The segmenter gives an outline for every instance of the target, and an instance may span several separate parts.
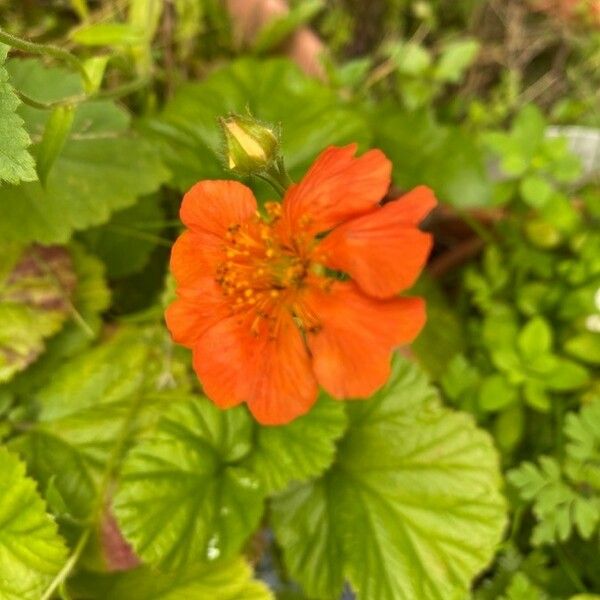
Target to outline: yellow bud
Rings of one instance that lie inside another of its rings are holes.
[[[252,117],[232,115],[221,120],[225,141],[226,160],[229,168],[243,175],[247,175],[263,171],[269,167],[277,157],[279,152],[279,137],[274,127],[261,123]]]

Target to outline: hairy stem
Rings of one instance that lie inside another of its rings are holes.
[[[27,41],[12,35],[0,29],[0,41],[12,47],[26,52],[48,56],[64,61],[80,72],[87,86],[91,84],[89,77],[83,65],[79,59],[68,51],[56,46],[44,44],[40,44]]]

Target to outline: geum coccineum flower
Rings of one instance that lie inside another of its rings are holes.
[[[394,348],[413,340],[426,321],[423,299],[396,295],[412,285],[425,264],[432,243],[431,236],[416,228],[437,202],[427,187],[419,187],[396,200],[380,205],[390,183],[391,163],[379,149],[355,158],[356,146],[330,147],[320,155],[300,183],[288,188],[282,203],[267,203],[265,217],[260,216],[251,189],[236,181],[200,181],[184,197],[180,214],[187,229],[174,243],[170,265],[177,284],[177,299],[167,308],[166,322],[175,341],[193,349],[193,365],[207,395],[222,409],[245,402],[257,420],[264,424],[283,424],[308,411],[316,399],[319,384],[337,399],[367,397],[383,385],[389,376],[391,354]],[[334,272],[342,272],[352,279],[342,280]]]

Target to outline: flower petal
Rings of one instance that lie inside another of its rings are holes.
[[[186,229],[176,240],[172,248],[170,262],[170,268],[178,287],[194,286],[198,280],[208,276],[214,276],[216,265],[225,258],[225,251],[221,239],[211,234],[193,232]]]
[[[267,425],[277,425],[286,423],[307,412],[316,401],[318,388],[312,369],[310,357],[299,330],[288,313],[281,313],[276,334],[273,339],[266,339],[259,355],[259,365],[256,371],[253,390],[247,404],[255,417],[260,423]]]
[[[351,218],[372,210],[386,193],[390,183],[392,164],[380,150],[372,149],[358,158],[354,156],[357,146],[353,144],[345,147],[330,147],[320,154],[300,183],[289,188],[283,202],[283,213],[280,226],[284,239],[301,230],[313,234],[327,230]]]
[[[373,299],[366,296],[351,282],[335,282],[328,291],[312,288],[303,298],[304,309],[318,318],[320,326],[314,331],[307,334],[308,345],[313,357],[313,367],[318,382],[336,398],[368,397],[384,384],[389,376],[391,352],[395,347],[413,340],[426,322],[424,301],[419,298],[397,298],[386,300]]]
[[[166,324],[174,341],[187,347],[191,348],[206,331],[229,314],[229,308],[217,284],[211,278],[196,279],[196,286],[192,288],[185,288],[177,291],[180,297],[170,304],[165,313]]]
[[[390,297],[412,285],[424,267],[432,245],[432,236],[416,229],[416,224],[435,206],[436,201],[432,191],[422,185],[398,200],[390,202],[368,214],[350,221],[333,230],[321,243],[316,250],[315,255],[316,260],[321,260],[329,267],[343,271],[352,277],[366,294],[381,298]]]
[[[250,189],[237,181],[215,180],[205,180],[197,183],[186,193],[183,199],[180,211],[180,218],[186,226],[195,232],[211,234],[221,238],[226,234],[228,227],[245,222],[253,215],[257,209],[255,197]]]
[[[194,367],[206,393],[219,407],[226,408],[246,401],[255,418],[264,425],[276,425],[286,423],[309,410],[317,396],[317,385],[311,369],[310,358],[299,331],[289,314],[281,312],[277,317],[278,325],[274,335],[269,335],[266,321],[261,319],[256,336],[251,331],[254,313],[224,319],[206,332],[194,346]]]

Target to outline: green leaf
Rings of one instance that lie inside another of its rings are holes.
[[[30,138],[23,126],[23,120],[17,115],[16,110],[20,102],[13,88],[9,82],[9,76],[4,66],[8,52],[8,47],[0,42],[0,181],[6,181],[13,184],[17,184],[21,181],[35,181],[37,177],[34,160],[27,150],[31,142]]]
[[[436,79],[452,83],[458,83],[462,77],[465,71],[474,61],[480,49],[480,45],[478,41],[473,39],[464,39],[449,43],[446,45],[434,71],[434,76]]]
[[[181,392],[167,390],[176,384],[177,374],[167,369],[176,367],[165,364],[164,335],[142,330],[125,330],[113,337],[110,341],[79,355],[55,369],[52,378],[34,397],[38,410],[37,421],[25,434],[11,441],[11,446],[25,457],[30,471],[45,490],[51,479],[72,515],[83,520],[97,509],[98,499],[104,492],[106,467],[131,440],[154,425],[164,407],[178,399]]]
[[[245,464],[262,479],[263,486],[268,493],[282,490],[292,481],[302,481],[319,475],[332,463],[336,449],[335,442],[344,432],[346,425],[346,417],[343,404],[323,395],[309,413],[284,426],[272,427],[263,427],[256,425],[255,445]]]
[[[502,374],[494,374],[485,378],[482,383],[479,394],[479,403],[482,410],[487,411],[494,412],[502,410],[516,402],[518,398],[517,390]]]
[[[251,570],[247,563],[239,557],[234,559],[207,564],[196,564],[185,570],[171,573],[162,573],[147,567],[141,567],[131,571],[110,575],[83,574],[76,579],[73,586],[78,597],[84,597],[90,600],[133,600],[182,600],[186,599],[235,600],[271,600],[273,596],[265,584],[253,579]]]
[[[567,453],[568,459],[566,467],[571,478],[577,482],[584,482],[593,486],[600,492],[600,399],[596,399],[582,408],[579,414],[569,413],[566,418],[564,431],[569,439],[567,446]]]
[[[133,28],[142,33],[146,41],[151,41],[154,37],[158,28],[164,7],[164,3],[160,0],[129,0],[128,22]]]
[[[104,265],[96,258],[86,253],[80,245],[73,243],[68,248],[76,278],[77,284],[71,298],[74,309],[70,320],[66,322],[60,332],[46,342],[46,352],[24,372],[11,381],[11,389],[27,397],[54,376],[55,372],[65,361],[91,344],[100,331],[102,323],[100,313],[107,309],[110,303],[110,292],[105,281]]]
[[[260,120],[280,125],[283,132],[282,148],[288,170],[295,179],[301,177],[319,152],[329,145],[338,145],[356,141],[364,148],[370,141],[370,136],[363,118],[342,102],[333,91],[303,74],[289,61],[278,59],[262,61],[251,59],[243,59],[235,62],[211,75],[202,81],[182,86],[159,117],[145,122],[146,133],[153,135],[162,148],[165,162],[173,173],[173,182],[181,191],[186,190],[200,179],[229,177],[221,157],[222,142],[219,129],[215,124],[217,118],[230,112],[244,113],[247,106]],[[253,186],[272,198],[272,191],[261,188],[253,182]]]
[[[67,251],[57,247],[33,247],[23,253],[12,269],[0,283],[0,382],[5,382],[34,362],[45,349],[44,339],[57,332],[62,326],[71,312],[71,295],[76,282],[71,259]]]
[[[528,205],[534,208],[541,208],[546,204],[554,192],[554,188],[545,178],[535,175],[531,175],[524,178],[520,183],[520,192],[523,199]]]
[[[65,243],[73,231],[106,222],[112,211],[131,206],[138,197],[156,191],[168,175],[158,158],[157,151],[152,144],[129,132],[129,115],[113,103],[102,101],[78,105],[74,118],[71,135],[48,176],[45,189],[38,183],[28,183],[17,186],[6,186],[0,189],[0,202],[3,207],[3,217],[0,221],[0,237],[6,240],[24,242]],[[24,91],[40,100],[49,101],[74,93],[81,93],[81,84],[69,73],[61,69],[46,69],[38,61],[18,60],[10,63],[11,76],[19,80]],[[47,112],[28,107],[22,111],[28,131],[35,137],[41,136],[48,117]]]
[[[66,558],[66,546],[58,534],[56,524],[46,512],[46,508],[36,489],[35,482],[26,476],[24,466],[17,458],[2,447],[0,451],[0,597],[4,600],[38,600],[48,585],[61,568]]]
[[[398,44],[393,50],[391,57],[395,64],[398,71],[405,75],[418,75],[424,72],[431,64],[431,54],[422,46],[413,42],[409,42],[405,44]]]
[[[324,0],[305,0],[294,6],[284,15],[270,21],[264,26],[260,30],[257,34],[252,45],[252,50],[258,54],[267,52],[275,48],[283,42],[296,30],[313,19],[316,15],[324,9]]]
[[[101,258],[106,266],[107,274],[110,278],[119,278],[141,271],[149,261],[151,255],[157,244],[164,245],[169,243],[160,237],[161,228],[156,226],[166,218],[158,195],[151,195],[139,199],[135,205],[127,209],[114,213],[111,219],[107,224],[81,232],[80,237],[88,249]]]
[[[527,381],[523,388],[523,393],[525,401],[529,406],[541,412],[548,412],[551,405],[550,399],[546,392],[544,382],[532,381]]]
[[[70,39],[79,44],[87,46],[119,46],[138,45],[143,43],[145,39],[145,35],[143,31],[133,25],[125,23],[95,23],[93,24],[85,25],[74,30],[69,35]]]
[[[422,276],[416,286],[412,287],[411,293],[423,296],[427,304],[427,323],[411,347],[419,362],[429,373],[433,378],[440,379],[445,373],[451,360],[464,349],[464,335],[462,324],[456,311],[451,308],[450,304],[441,287],[430,277]]]
[[[546,321],[540,317],[535,317],[528,322],[519,333],[517,342],[521,355],[525,361],[533,359],[541,355],[547,354],[551,350],[552,344],[552,330]]]
[[[463,354],[458,354],[449,362],[440,381],[444,393],[451,399],[455,401],[460,401],[460,405],[464,405],[466,397],[474,396],[480,384],[481,377],[477,369],[470,363],[466,359]]]
[[[524,573],[517,572],[512,578],[506,592],[499,600],[545,600],[546,596],[537,586],[536,587]]]
[[[500,449],[506,452],[511,452],[521,440],[523,436],[525,423],[525,412],[522,405],[519,403],[512,405],[497,415],[494,421],[493,428],[494,437]]]
[[[543,142],[547,125],[547,123],[540,109],[535,104],[526,104],[521,110],[514,120],[510,134],[513,143],[517,145],[522,153],[530,160]]]
[[[252,446],[252,421],[243,407],[225,411],[218,409],[207,398],[191,397],[189,401],[173,405],[161,420],[152,434],[138,444],[125,459],[119,485],[114,500],[114,510],[122,531],[142,559],[151,564],[158,564],[165,569],[178,569],[197,562],[229,557],[237,553],[246,539],[259,522],[263,509],[263,492],[258,478],[248,469],[236,464],[249,453]]]
[[[370,600],[429,598],[447,599],[466,594],[472,578],[489,563],[501,537],[505,522],[504,501],[499,491],[500,481],[497,456],[488,435],[477,429],[470,417],[442,408],[436,394],[416,367],[403,360],[396,360],[390,381],[371,400],[349,404],[350,427],[340,444],[335,464],[321,480],[296,487],[279,496],[273,503],[273,524],[290,572],[311,596],[333,598],[340,593],[343,580],[347,577],[361,599]]]
[[[374,145],[382,149],[390,158],[394,165],[394,182],[403,189],[409,189],[420,184],[426,184],[432,187],[441,201],[448,202],[460,207],[479,206],[489,204],[491,200],[491,186],[484,166],[481,149],[475,144],[471,135],[456,127],[446,127],[437,123],[428,111],[408,112],[399,111],[397,105],[389,103],[373,112],[371,121],[375,134]]]
[[[600,333],[591,331],[582,333],[573,337],[566,341],[565,346],[565,351],[574,357],[584,362],[596,365],[600,365]]]
[[[53,110],[46,124],[40,145],[37,150],[37,159],[38,173],[41,184],[45,186],[47,178],[49,172],[62,150],[68,138],[73,123],[74,115],[74,107],[70,105],[60,105]]]
[[[532,542],[536,545],[547,543],[553,543],[557,540],[567,541],[575,527],[584,539],[588,539],[595,530],[600,520],[600,499],[596,497],[586,497],[572,487],[565,481],[559,464],[552,458],[543,456],[539,459],[540,467],[527,462],[507,474],[508,479],[519,491],[520,496],[525,500],[533,502],[533,511],[538,521],[533,531]]]
[[[110,57],[111,56],[94,56],[85,60],[83,64],[89,80],[88,87],[86,87],[86,91],[88,94],[92,94],[100,90],[104,76]]]
[[[557,365],[545,380],[545,385],[550,389],[557,391],[568,391],[578,389],[586,385],[589,381],[589,376],[588,372],[584,367],[573,361],[567,359],[559,358],[557,361]]]

